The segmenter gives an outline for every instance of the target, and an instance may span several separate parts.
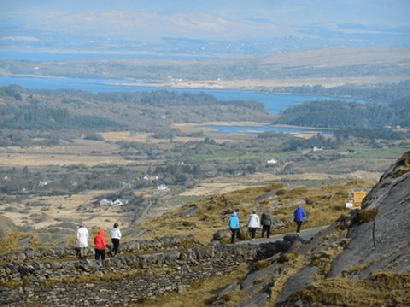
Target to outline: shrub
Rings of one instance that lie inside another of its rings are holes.
[[[282,195],[286,194],[286,190],[281,189],[277,191],[276,194],[277,195],[279,196]]]
[[[252,272],[258,271],[264,269],[268,267],[271,263],[269,260],[259,260],[249,265],[249,271]]]
[[[353,219],[353,223],[368,223],[374,220],[377,215],[378,211],[377,207],[372,209],[358,210],[357,213],[356,217]]]
[[[100,134],[91,134],[84,137],[85,140],[98,141],[104,141],[104,139],[102,135]]]

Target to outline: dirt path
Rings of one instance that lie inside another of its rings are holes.
[[[268,243],[274,241],[281,240],[287,235],[292,234],[296,234],[295,232],[291,232],[291,233],[272,235],[271,235],[269,239],[266,238],[262,239],[263,238],[253,240],[249,240],[237,241],[236,245],[237,244],[253,244],[258,245],[262,243]],[[328,227],[329,226],[323,226],[319,227],[306,229],[301,231],[299,235],[303,240],[309,240],[322,230]]]

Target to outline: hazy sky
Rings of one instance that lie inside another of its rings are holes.
[[[31,0],[0,0],[0,50],[46,50],[58,52],[65,50],[90,52],[94,50],[146,50],[157,50],[200,48],[205,52],[207,48],[218,50],[230,48],[245,52],[266,52],[278,50],[324,47],[410,47],[410,0],[254,0],[250,1],[212,0],[134,0],[108,0],[81,1],[75,0]]]

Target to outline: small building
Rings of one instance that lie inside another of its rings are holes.
[[[169,192],[170,190],[170,188],[163,184],[159,185],[158,184],[157,190],[161,192]]]
[[[112,205],[112,201],[108,199],[101,199],[99,203],[101,205],[99,206],[108,205]]]
[[[273,165],[278,163],[277,160],[276,161],[273,157],[272,159],[267,161],[267,164]]]

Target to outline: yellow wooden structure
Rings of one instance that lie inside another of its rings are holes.
[[[353,209],[361,209],[362,202],[364,198],[367,194],[366,192],[354,192],[354,198]]]

